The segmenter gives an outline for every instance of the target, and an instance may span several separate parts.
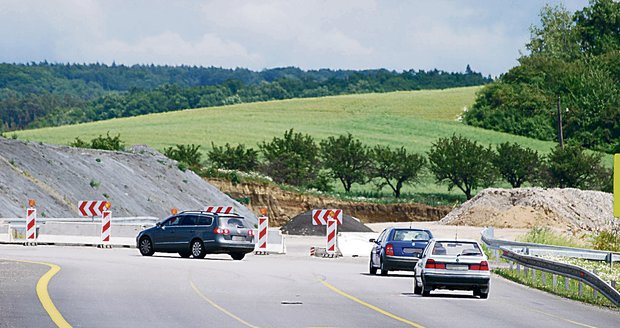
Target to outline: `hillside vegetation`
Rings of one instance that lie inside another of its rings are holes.
[[[416,91],[286,100],[187,110],[58,127],[14,132],[18,138],[56,144],[69,144],[78,136],[85,141],[108,132],[112,135],[120,134],[127,144],[146,144],[160,150],[178,144],[196,144],[201,146],[201,151],[205,152],[211,148],[211,141],[216,145],[241,143],[255,148],[258,143],[269,140],[289,129],[309,134],[318,140],[333,136],[350,133],[368,145],[387,145],[397,147],[404,146],[407,150],[424,154],[439,137],[446,137],[456,133],[483,144],[509,142],[516,142],[545,154],[555,145],[552,143],[464,125],[457,119],[464,109],[472,104],[478,87],[440,90]],[[457,191],[447,193],[445,186],[436,185],[430,174],[426,174],[421,183],[404,188],[404,193],[443,194],[459,195]],[[374,191],[373,184],[361,186],[354,185],[353,193],[368,193]]]

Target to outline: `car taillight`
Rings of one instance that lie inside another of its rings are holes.
[[[470,266],[470,270],[474,270],[489,271],[488,262],[486,261],[481,261],[480,264],[471,264]]]
[[[254,237],[254,231],[251,229],[249,229],[248,232],[248,236],[253,237]]]
[[[386,247],[386,255],[390,256],[394,256],[394,254],[393,245],[391,244],[387,244]]]
[[[214,232],[215,234],[228,235],[230,234],[230,230],[229,229],[217,227],[217,228],[214,229]]]
[[[428,259],[425,265],[425,268],[434,269],[445,269],[445,263],[437,263],[432,259]]]

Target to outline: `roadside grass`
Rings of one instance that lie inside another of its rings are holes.
[[[282,136],[285,131],[290,129],[311,135],[317,141],[333,136],[350,133],[368,146],[387,145],[393,147],[404,147],[409,151],[425,155],[438,138],[459,134],[485,145],[506,142],[515,142],[546,155],[556,144],[504,133],[467,126],[457,120],[464,110],[472,105],[480,86],[439,90],[430,90],[309,98],[241,104],[228,106],[193,109],[72,125],[20,131],[14,132],[19,139],[67,145],[79,137],[84,141],[109,133],[113,135],[119,134],[126,145],[145,144],[159,150],[179,144],[198,144],[205,159],[213,141],[214,145],[241,144],[256,149],[260,143]],[[446,185],[438,185],[427,171],[418,184],[405,186],[402,192],[424,202],[428,201],[432,204],[449,204],[460,199],[461,191],[457,189],[448,192]],[[391,193],[388,189],[377,190],[373,183],[363,185],[354,185],[350,194],[379,193],[389,198]],[[334,181],[334,191],[338,194],[344,194],[342,186]],[[610,167],[613,160],[611,155],[607,155],[604,160]],[[496,187],[509,186],[500,182]]]
[[[523,268],[520,273],[515,270],[511,270],[507,268],[499,268],[492,271],[503,277],[516,282],[522,284],[560,296],[575,300],[581,301],[586,303],[609,307],[616,307],[608,299],[599,293],[597,297],[594,297],[594,290],[586,284],[582,284],[582,294],[579,293],[579,282],[573,279],[569,279],[568,289],[565,288],[565,278],[557,275],[556,285],[553,285],[553,281],[552,274],[546,272],[544,281],[542,278],[542,272],[539,270],[533,271],[529,268],[527,277],[525,276]]]
[[[517,241],[541,244],[559,246],[573,247],[580,248],[589,246],[585,243],[560,233],[554,232],[551,228],[547,227],[533,227],[524,235],[516,239]]]

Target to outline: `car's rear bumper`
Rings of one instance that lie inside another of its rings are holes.
[[[486,275],[470,274],[448,274],[424,273],[422,276],[423,284],[432,288],[443,289],[457,289],[468,290],[479,289],[484,290],[489,288],[490,276]]]
[[[385,256],[383,262],[383,267],[387,270],[394,270],[413,271],[419,259],[418,257],[414,257],[392,256]]]
[[[213,243],[207,246],[207,251],[210,253],[250,253],[254,251],[255,245],[252,243],[248,244],[248,243]]]

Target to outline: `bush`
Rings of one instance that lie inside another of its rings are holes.
[[[573,240],[573,239],[553,231],[548,227],[534,227],[525,235],[521,238],[519,238],[520,241],[525,242],[541,244],[560,246],[575,247],[583,247],[583,245],[577,241]]]
[[[103,150],[124,151],[124,142],[120,138],[120,133],[113,137],[110,137],[109,130],[104,138],[102,135],[92,139],[90,143],[82,140],[77,136],[74,141],[68,144],[73,147],[84,148],[98,149]]]
[[[525,182],[531,182],[537,179],[540,168],[540,157],[537,152],[527,147],[523,148],[519,144],[515,143],[511,144],[507,142],[501,144],[496,147],[496,152],[497,152],[493,158],[493,163],[502,177],[514,188],[518,188]]]
[[[543,178],[546,182],[548,186],[553,186],[561,188],[604,189],[605,177],[609,173],[601,164],[601,154],[595,153],[588,153],[581,146],[575,145],[567,145],[563,148],[558,145],[547,155],[545,171],[543,173]]]
[[[330,171],[333,178],[339,180],[342,184],[346,192],[350,192],[353,183],[365,184],[367,180],[366,168],[370,164],[370,160],[367,147],[360,140],[356,139],[349,133],[348,135],[341,135],[337,138],[332,136],[327,139],[320,142],[322,160],[324,168]]]
[[[210,161],[214,167],[223,169],[244,171],[245,172],[255,171],[258,166],[258,151],[251,148],[246,149],[243,144],[239,144],[235,147],[233,147],[228,143],[223,146],[215,146],[212,142],[212,150],[207,153]]]
[[[174,147],[176,148],[170,147],[164,149],[164,155],[179,162],[185,164],[185,169],[189,168],[193,170],[198,170],[202,167],[201,163],[201,159],[202,155],[199,151],[200,145],[180,145],[178,144]]]
[[[620,231],[615,229],[613,230],[609,230],[601,231],[594,239],[592,244],[594,249],[609,251],[620,252]]]
[[[408,154],[404,147],[393,150],[388,146],[384,146],[376,145],[370,153],[372,161],[371,168],[371,177],[379,178],[378,187],[380,190],[386,185],[388,185],[396,198],[400,197],[402,188],[405,183],[416,183],[422,171],[426,164],[426,160],[422,155],[416,154]]]

